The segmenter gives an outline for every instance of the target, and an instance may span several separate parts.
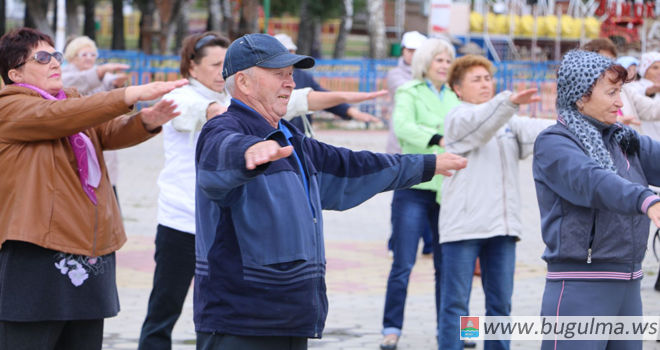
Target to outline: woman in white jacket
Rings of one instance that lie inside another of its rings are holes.
[[[486,316],[505,316],[510,314],[515,260],[515,243],[521,235],[518,177],[518,161],[532,153],[535,136],[555,121],[516,117],[518,105],[540,101],[534,88],[515,93],[505,91],[495,95],[492,63],[482,56],[468,55],[455,60],[449,71],[449,84],[463,103],[449,112],[445,119],[445,145],[447,151],[467,157],[469,166],[444,180],[441,193],[440,238],[442,253],[440,331],[440,350],[462,349],[463,344],[459,338],[460,316],[467,316],[475,260],[479,256],[481,267],[481,276],[486,298]],[[485,349],[508,349],[509,341],[485,341]]]

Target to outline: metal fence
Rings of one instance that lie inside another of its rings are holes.
[[[538,88],[541,96],[541,102],[521,107],[520,114],[538,117],[554,117],[556,93],[556,73],[559,62],[543,62],[508,61],[495,64],[497,70],[495,76],[498,92],[505,89],[516,90],[533,87]],[[321,85],[329,90],[352,91],[374,91],[386,88],[386,72],[397,64],[397,59],[376,60],[372,59],[317,59],[315,67],[310,70]],[[140,84],[162,80],[173,80],[179,78],[179,57],[172,55],[147,55],[139,52],[100,50],[100,63],[107,62],[120,62],[130,65],[131,84]],[[388,98],[381,98],[374,101],[368,101],[360,104],[359,109],[385,119],[389,118],[391,102]]]

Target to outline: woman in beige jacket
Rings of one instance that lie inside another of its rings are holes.
[[[486,316],[508,316],[511,308],[516,241],[521,237],[518,167],[519,160],[531,154],[534,140],[541,131],[556,121],[517,117],[516,113],[520,104],[528,104],[539,100],[534,88],[515,93],[504,91],[495,95],[492,64],[483,56],[467,55],[454,61],[450,69],[448,82],[462,102],[447,114],[445,121],[445,147],[448,152],[459,154],[468,159],[468,166],[443,180],[440,218],[441,272],[440,349],[455,350],[462,349],[463,344],[459,338],[460,316],[467,316],[475,259],[479,258],[481,266],[481,277],[486,299]],[[508,349],[509,342],[503,341],[485,341],[484,349]]]

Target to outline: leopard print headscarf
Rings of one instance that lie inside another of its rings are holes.
[[[578,139],[587,151],[587,154],[601,166],[617,173],[610,153],[604,145],[601,131],[594,125],[600,122],[579,112],[577,108],[576,103],[600,77],[604,74],[605,70],[616,63],[612,60],[596,53],[578,50],[572,50],[564,56],[559,69],[557,79],[557,99],[556,106],[559,114],[559,118]],[[629,127],[616,123],[617,130],[613,133],[617,142],[627,154],[637,153],[639,142],[635,132]]]

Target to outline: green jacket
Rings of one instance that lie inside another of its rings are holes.
[[[444,149],[437,145],[429,146],[429,142],[435,134],[444,135],[444,116],[453,108],[461,103],[449,87],[445,86],[442,100],[427,86],[425,81],[413,80],[398,88],[395,97],[395,104],[393,117],[394,131],[401,146],[403,154],[438,154],[444,152]],[[442,183],[442,175],[435,175],[432,180],[413,186],[414,189],[428,190],[440,192]]]

